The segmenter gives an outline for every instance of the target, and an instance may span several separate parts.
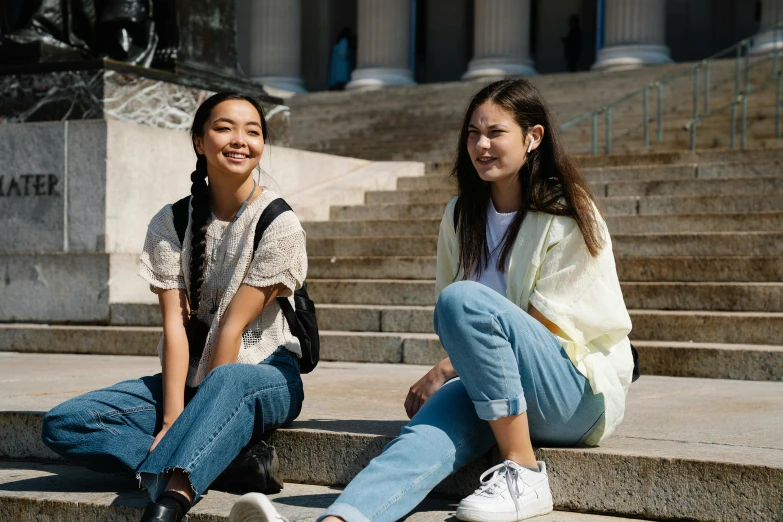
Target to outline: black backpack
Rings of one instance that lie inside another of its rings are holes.
[[[640,359],[639,354],[637,350],[633,345],[629,343],[630,345],[631,353],[634,364],[632,374],[632,383],[639,379],[641,375],[640,366]],[[459,215],[457,206],[455,205],[453,212],[453,217],[455,232],[458,232],[458,227]]]
[[[309,298],[305,284],[294,292],[295,310],[286,297],[278,297],[277,300],[292,333],[299,340],[303,356],[299,359],[300,373],[311,373],[319,361],[320,347],[318,329],[314,302]],[[281,214],[292,209],[281,197],[272,201],[264,210],[259,219],[254,233],[253,250],[253,256],[264,233],[270,224]],[[190,195],[172,204],[174,220],[174,226],[181,244],[183,243],[189,219]]]

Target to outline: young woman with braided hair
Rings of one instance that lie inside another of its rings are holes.
[[[43,441],[67,460],[103,472],[134,472],[153,499],[143,514],[142,522],[178,521],[243,449],[261,434],[292,422],[299,414],[304,397],[297,359],[301,354],[300,342],[291,332],[276,298],[292,296],[305,280],[307,265],[304,231],[293,212],[283,212],[268,227],[253,253],[255,227],[264,209],[279,196],[257,184],[252,175],[259,163],[268,131],[261,106],[252,97],[220,92],[206,100],[195,113],[191,136],[197,159],[192,179],[189,220],[183,242],[177,235],[173,205],[167,205],[151,219],[140,263],[140,274],[159,297],[164,332],[158,348],[163,373],[125,382],[77,397],[52,409],[44,419]]]

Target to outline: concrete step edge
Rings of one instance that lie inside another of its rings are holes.
[[[781,450],[678,441],[615,436],[599,448],[540,448],[536,456],[547,463],[551,478],[550,482],[559,508],[659,518],[687,518],[700,521],[719,520],[773,520],[777,516],[776,493],[783,482],[783,463],[780,459]],[[390,436],[365,434],[308,428],[304,429],[278,429],[268,441],[277,448],[284,480],[296,483],[343,486],[392,440]],[[498,460],[496,454],[479,459],[442,483],[435,491],[453,498],[459,498],[471,492],[480,473]],[[25,426],[8,443],[18,442],[20,436],[28,438],[40,431],[41,412],[0,412],[3,425]],[[670,490],[689,491],[689,495],[663,496]],[[669,499],[664,505],[659,502],[660,497]],[[585,490],[595,494],[584,495]],[[636,502],[628,501],[635,496]]]

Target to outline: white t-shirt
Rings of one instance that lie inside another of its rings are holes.
[[[497,265],[503,249],[502,241],[509,226],[513,221],[518,212],[504,213],[497,212],[490,197],[487,213],[487,224],[486,229],[487,243],[490,254],[490,258],[489,265],[483,269],[480,276],[476,277],[475,271],[471,276],[471,280],[481,283],[506,297],[507,291],[506,273],[508,269],[509,258],[507,257],[503,271],[497,270]]]

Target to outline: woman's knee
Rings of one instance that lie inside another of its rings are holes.
[[[45,445],[57,453],[62,455],[67,448],[73,446],[74,439],[78,437],[79,431],[78,426],[84,426],[81,412],[86,411],[72,400],[61,404],[50,410],[43,418],[41,436]]]
[[[435,329],[438,330],[438,327],[452,326],[457,327],[464,323],[466,314],[481,308],[481,304],[477,302],[485,299],[485,292],[490,289],[479,283],[472,281],[460,281],[451,284],[444,288],[440,294],[436,303],[435,310]]]

